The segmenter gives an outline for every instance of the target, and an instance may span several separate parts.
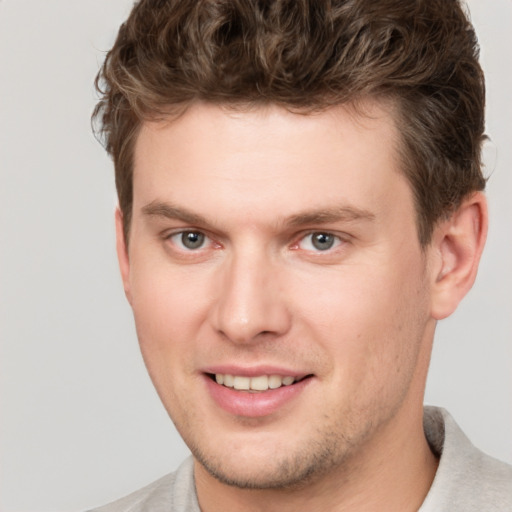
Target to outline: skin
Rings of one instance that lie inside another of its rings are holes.
[[[369,102],[364,110],[372,115],[359,118],[351,108],[337,107],[316,115],[296,115],[274,106],[239,112],[197,103],[176,121],[144,124],[135,147],[133,212],[129,248],[123,238],[121,213],[117,213],[118,253],[125,291],[133,310],[143,358],[162,402],[195,457],[195,478],[202,512],[241,510],[338,510],[418,510],[431,484],[438,463],[428,448],[422,429],[422,400],[436,321],[450,314],[472,284],[485,237],[487,221],[484,196],[475,193],[453,216],[436,226],[431,244],[423,249],[418,242],[412,193],[397,160],[398,133],[391,114],[381,105]],[[301,391],[271,414],[253,417],[231,414],[217,405],[206,385],[205,369],[225,365],[247,369],[271,365],[311,377]],[[181,244],[184,230],[205,235],[205,243],[192,250]],[[321,251],[311,243],[313,232],[333,235],[333,247]]]

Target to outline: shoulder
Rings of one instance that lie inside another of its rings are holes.
[[[113,502],[90,511],[91,512],[199,512],[195,490],[192,458],[188,458],[181,465],[177,471],[166,475],[152,483],[124,497]]]
[[[429,493],[420,511],[424,512],[448,510],[452,512],[460,511],[469,512],[480,512],[484,510],[488,512],[494,512],[512,510],[512,466],[491,457],[476,448],[465,435],[448,412],[443,409],[428,407],[425,410],[425,433],[433,450],[437,452],[440,456],[439,466],[433,483]]]

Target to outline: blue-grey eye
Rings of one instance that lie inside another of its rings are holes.
[[[328,232],[315,232],[307,234],[300,242],[299,247],[304,250],[315,252],[324,252],[334,248],[341,244],[342,242],[339,236],[333,234]]]
[[[195,231],[185,231],[180,234],[180,240],[182,245],[186,248],[191,250],[200,248],[204,245],[206,236],[203,233]]]
[[[311,234],[311,243],[316,250],[324,251],[330,249],[334,246],[337,237],[329,233],[317,232]]]

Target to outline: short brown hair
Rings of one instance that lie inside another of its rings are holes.
[[[114,160],[118,195],[127,238],[131,217],[133,186],[133,151],[139,128],[144,120],[178,113],[197,100],[241,107],[270,103],[305,112],[318,110],[368,97],[384,97],[393,101],[395,122],[401,136],[400,154],[402,170],[410,182],[415,197],[419,240],[422,245],[428,244],[435,223],[456,208],[467,195],[486,186],[481,170],[481,145],[484,138],[484,113],[485,91],[483,74],[478,62],[479,49],[473,28],[458,0],[140,0],[124,23],[96,79],[96,86],[102,95],[92,117],[100,124],[97,131]]]

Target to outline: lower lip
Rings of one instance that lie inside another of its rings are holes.
[[[239,391],[218,384],[209,377],[205,375],[205,379],[208,390],[211,396],[217,405],[232,415],[257,418],[267,416],[274,413],[290,402],[300,395],[311,381],[311,378],[306,378],[294,384],[264,391],[256,392]]]

